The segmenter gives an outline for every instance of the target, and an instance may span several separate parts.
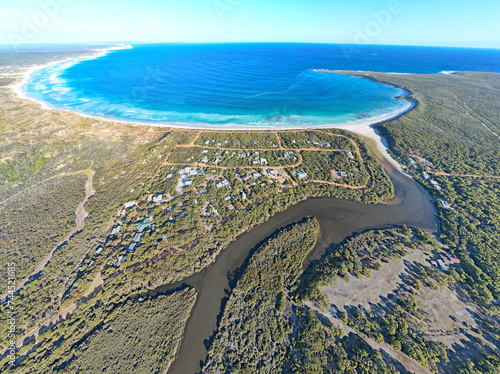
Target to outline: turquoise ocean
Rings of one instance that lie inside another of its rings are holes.
[[[134,45],[129,49],[114,50],[100,57],[77,59],[54,64],[35,71],[21,88],[27,97],[46,103],[50,107],[75,111],[82,114],[117,120],[155,124],[174,124],[194,127],[209,126],[215,128],[241,127],[246,128],[296,128],[343,124],[387,115],[409,108],[409,102],[400,98],[406,94],[402,89],[361,78],[317,71],[322,69],[384,72],[398,74],[447,74],[457,71],[475,71],[500,72],[500,50],[426,47],[378,46],[355,46],[332,44],[146,44]]]

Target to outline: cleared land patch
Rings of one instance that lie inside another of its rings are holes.
[[[424,266],[430,266],[427,260],[430,255],[420,251],[412,251],[400,259],[385,264],[377,271],[372,271],[370,277],[357,278],[350,274],[348,275],[346,280],[343,279],[334,284],[323,287],[322,290],[328,297],[331,304],[344,311],[346,306],[361,306],[368,309],[374,304],[380,303],[382,298],[388,298],[392,294],[397,292],[402,283],[402,279],[409,270],[406,264],[420,264]]]

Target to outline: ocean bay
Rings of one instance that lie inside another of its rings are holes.
[[[469,50],[450,50],[463,56],[451,65],[448,60],[450,48],[440,49],[443,60],[427,61],[413,59],[422,48],[375,46],[359,50],[357,54],[347,53],[344,46],[316,44],[145,44],[97,56],[61,62],[35,71],[22,88],[27,97],[40,101],[53,108],[73,110],[81,114],[131,122],[188,127],[201,127],[251,129],[322,127],[379,120],[406,111],[410,106],[407,101],[398,99],[407,93],[401,89],[356,77],[327,73],[320,70],[355,70],[403,73],[437,73],[452,70],[472,70],[475,53],[468,57]],[[497,68],[493,65],[478,69]]]

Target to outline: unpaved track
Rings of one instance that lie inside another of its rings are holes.
[[[78,172],[61,175],[50,178],[45,181],[59,177],[72,175],[85,174],[88,178],[85,185],[85,196],[82,202],[77,207],[75,211],[75,226],[60,242],[56,244],[47,256],[41,260],[30,275],[18,283],[16,287],[15,292],[20,290],[31,281],[33,277],[42,272],[52,258],[55,252],[68,242],[71,237],[83,229],[85,225],[85,220],[88,215],[84,208],[89,199],[96,193],[93,187],[93,178],[95,171],[91,169],[87,169]],[[1,300],[3,300],[7,297],[7,293],[2,295]],[[10,199],[7,199],[0,203],[1,204]],[[44,182],[39,182],[38,185]],[[33,186],[28,189],[31,189]]]

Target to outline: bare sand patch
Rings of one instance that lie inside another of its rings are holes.
[[[475,310],[474,306],[465,304],[464,302],[460,301],[455,291],[447,287],[441,287],[437,290],[434,290],[426,288],[421,291],[425,298],[423,301],[424,309],[436,319],[430,324],[430,328],[438,328],[443,330],[450,331],[464,326],[464,323],[467,323],[473,327],[477,327],[473,314]]]
[[[396,295],[403,292],[402,288],[405,276],[410,274],[409,266],[418,264],[430,267],[428,260],[430,255],[418,250],[412,250],[403,258],[383,265],[379,271],[372,271],[371,276],[359,279],[349,274],[348,280],[338,280],[336,284],[321,288],[329,300],[330,304],[334,305],[340,311],[346,311],[346,307],[360,307],[369,311],[375,306],[385,304],[391,295]],[[471,342],[471,337],[481,339],[481,336],[471,329],[479,327],[475,318],[476,308],[473,304],[461,300],[453,287],[445,286],[435,290],[428,287],[423,287],[416,296],[416,302],[426,315],[425,322],[428,328],[423,333],[423,337],[430,341],[441,342],[453,349]]]
[[[425,266],[429,266],[427,259],[430,255],[418,250],[412,250],[402,259],[383,264],[379,271],[372,271],[371,277],[357,278],[349,274],[348,281],[344,280],[339,280],[336,284],[324,287],[322,289],[329,299],[330,303],[334,305],[340,310],[345,311],[344,306],[362,306],[367,309],[370,309],[370,304],[377,304],[381,302],[383,298],[387,298],[389,294],[397,292],[399,286],[403,284],[402,275],[408,272],[408,265],[419,263]]]
[[[474,353],[476,345],[472,342],[471,338],[482,340],[490,348],[495,349],[494,345],[472,330],[478,326],[475,316],[477,309],[472,303],[467,303],[459,299],[457,292],[449,287],[441,287],[437,290],[426,288],[421,290],[422,309],[429,315],[428,328],[424,335],[425,339],[437,342],[441,342],[456,351],[460,348],[465,348]]]

